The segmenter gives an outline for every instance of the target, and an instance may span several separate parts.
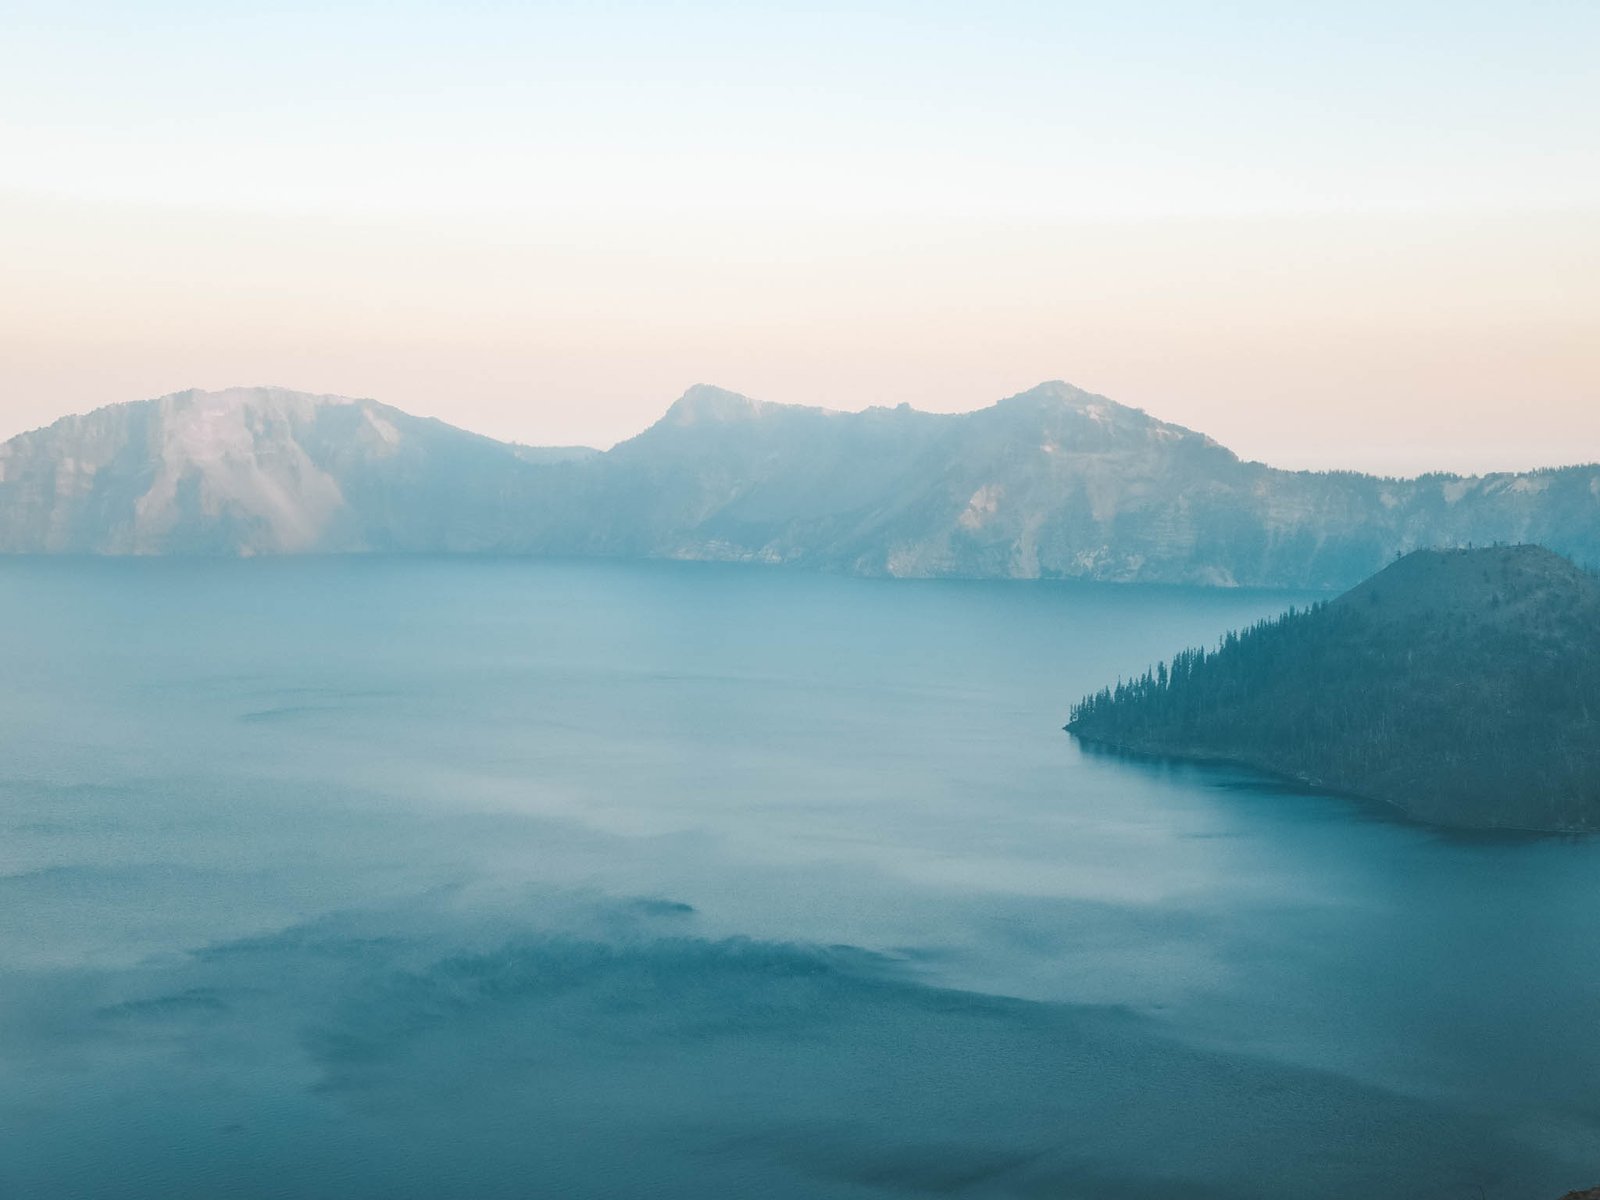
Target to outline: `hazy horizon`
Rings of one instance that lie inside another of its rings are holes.
[[[1590,68],[1600,41],[1600,9],[1560,3],[1516,11],[1417,3],[1296,12],[1272,5],[991,6],[980,21],[956,5],[812,7],[472,5],[255,10],[166,0],[142,7],[17,5],[0,53],[0,239],[10,283],[0,300],[0,435],[116,401],[265,380],[317,392],[365,395],[508,441],[606,445],[641,429],[690,381],[706,380],[775,402],[964,410],[1058,376],[1214,437],[1246,458],[1282,465],[1404,473],[1522,468],[1600,458],[1600,80]]]

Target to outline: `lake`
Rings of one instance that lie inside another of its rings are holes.
[[[1600,840],[1452,835],[1410,824],[1373,805],[1298,791],[1245,772],[1086,753],[1059,729],[1079,694],[1309,597],[1278,593],[1076,584],[873,581],[731,566],[374,558],[245,561],[0,559],[0,1195],[8,1197],[885,1197],[1536,1199],[1600,1181]]]

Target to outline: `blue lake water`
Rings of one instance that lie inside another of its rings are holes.
[[[731,566],[334,558],[243,562],[0,560],[0,1197],[857,1197],[1540,1198],[1600,1182],[1600,840],[1446,836],[1349,800],[1304,794],[1228,769],[1130,761],[1081,751],[1059,728],[1079,693],[1306,597],[1285,594],[1085,585],[862,581]]]

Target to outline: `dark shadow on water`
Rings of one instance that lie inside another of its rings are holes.
[[[1503,1136],[1492,1120],[1331,1073],[1182,1044],[1152,1019],[1115,1008],[1034,1002],[923,985],[889,957],[863,949],[682,935],[680,905],[666,898],[564,901],[547,896],[515,905],[523,928],[507,936],[502,913],[452,913],[423,898],[411,909],[352,913],[222,945],[188,959],[80,978],[35,1009],[21,1031],[36,1054],[0,1073],[0,1123],[12,1142],[0,1181],[27,1197],[193,1195],[498,1198],[757,1195],[810,1200],[874,1194],[1005,1198],[1319,1200],[1461,1194],[1480,1179],[1492,1200],[1511,1200],[1530,1179],[1546,1191],[1566,1165]]]
[[[1365,822],[1392,825],[1423,833],[1433,839],[1456,845],[1506,846],[1559,843],[1587,844],[1596,838],[1596,834],[1502,829],[1458,829],[1416,819],[1395,805],[1355,793],[1313,786],[1300,780],[1228,759],[1199,759],[1142,752],[1084,739],[1065,730],[1085,760],[1136,769],[1160,778],[1195,782],[1210,790],[1244,796],[1279,797],[1326,803],[1330,818],[1340,815]]]

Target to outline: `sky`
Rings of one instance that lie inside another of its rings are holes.
[[[1506,469],[1600,459],[1600,3],[1379,3],[759,3],[231,3],[0,0],[0,438],[98,405],[198,387],[268,384],[370,397],[508,440],[606,446],[643,428],[689,385],[706,381],[764,399],[851,409],[885,403],[959,412],[1057,377],[1209,433],[1245,456],[1291,467],[1346,467],[1387,472]]]

